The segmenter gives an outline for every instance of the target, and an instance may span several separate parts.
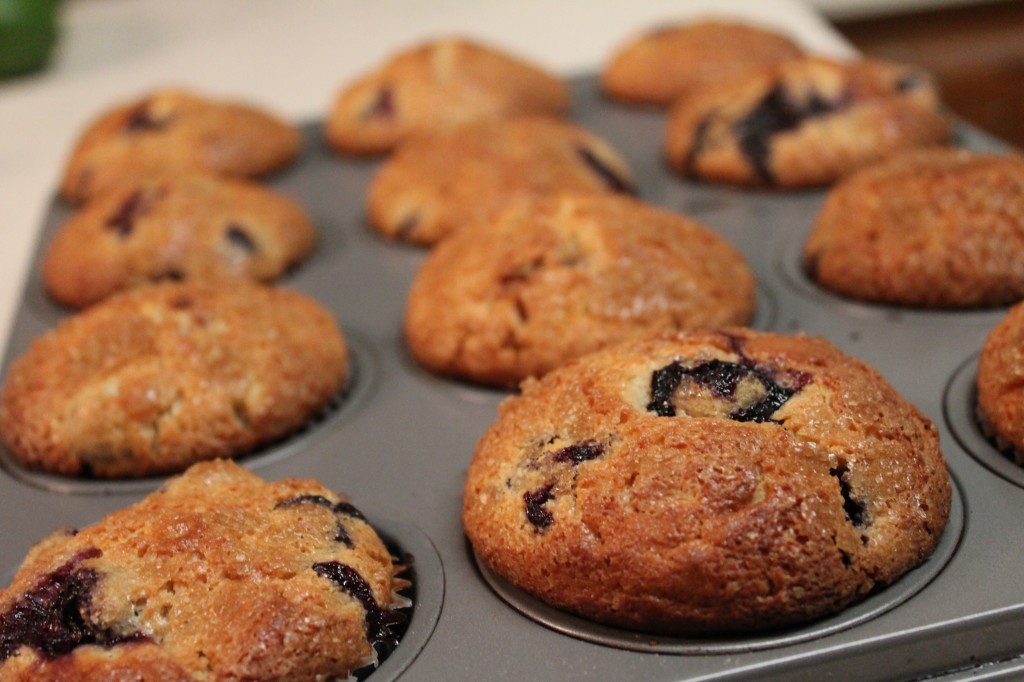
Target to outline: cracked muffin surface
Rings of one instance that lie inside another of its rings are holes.
[[[405,616],[395,608],[409,605],[397,592],[408,586],[383,541],[353,505],[315,480],[290,478],[268,483],[231,461],[219,460],[197,464],[136,504],[110,514],[89,528],[54,532],[32,548],[9,586],[0,590],[0,679],[6,680],[289,680],[344,679],[350,671],[372,664],[396,645]]]
[[[905,149],[943,143],[949,138],[951,126],[940,107],[938,95],[928,73],[904,64],[867,59],[844,62],[815,57],[786,60],[776,66],[720,84],[703,87],[671,108],[664,141],[667,160],[676,171],[690,178],[740,185],[802,187],[827,185],[853,171]]]
[[[417,273],[407,299],[404,327],[407,345],[420,364],[437,373],[490,385],[513,386],[526,377],[542,375],[563,361],[618,341],[660,331],[747,324],[755,306],[754,276],[739,251],[695,220],[618,194],[562,192],[510,202],[489,221],[457,230],[434,248]]]
[[[563,115],[569,107],[570,97],[568,87],[561,79],[539,66],[488,45],[461,37],[448,37],[417,45],[394,55],[377,68],[346,86],[337,95],[324,122],[327,142],[339,153],[374,154],[388,152],[412,136],[441,131],[468,122],[523,114]]]
[[[541,379],[524,381],[521,394],[504,401],[497,420],[480,440],[467,475],[463,512],[465,530],[479,559],[500,577],[555,606],[608,625],[657,633],[690,636],[756,631],[805,622],[837,611],[898,578],[933,553],[945,526],[951,503],[951,484],[934,425],[903,398],[874,370],[819,338],[768,334],[733,327],[719,332],[681,333],[617,345],[566,363]]]
[[[133,181],[199,171],[242,177],[259,177],[289,165],[298,154],[301,144],[298,131],[290,124],[253,104],[219,99],[185,89],[166,88],[153,91],[138,99],[115,106],[87,126],[71,151],[61,178],[60,193],[65,200],[78,203],[119,185],[128,177]]]
[[[79,209],[60,227],[44,254],[41,273],[48,294],[64,306],[81,309],[119,290],[160,279],[248,279],[270,282],[280,277],[312,251],[316,237],[310,217],[296,201],[256,183],[204,174],[191,174],[169,179],[132,183],[103,193]]]
[[[446,132],[421,136],[401,146],[380,168],[372,180],[367,197],[367,212],[373,229],[390,238],[429,247],[460,227],[481,221],[512,199],[553,191],[593,191],[634,193],[633,173],[627,162],[605,139],[576,124],[544,117],[526,116],[499,121],[463,125]]]
[[[290,290],[237,281],[227,286],[195,281],[157,283],[119,293],[71,317],[33,342],[8,370],[0,400],[0,432],[10,453],[26,467],[67,475],[130,477],[179,471],[198,460],[241,455],[305,427],[339,395],[348,377],[348,353],[342,333],[330,313],[309,297]]]

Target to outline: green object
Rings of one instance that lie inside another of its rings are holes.
[[[0,78],[30,73],[42,68],[47,64],[53,46],[57,38],[57,10],[58,0],[0,0]]]

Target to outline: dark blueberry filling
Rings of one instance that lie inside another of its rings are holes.
[[[582,160],[600,177],[607,187],[613,191],[631,194],[636,193],[632,183],[617,174],[595,154],[589,149],[585,147],[579,147],[577,151]]]
[[[378,118],[392,118],[396,112],[393,93],[392,89],[388,87],[383,87],[378,90],[376,97],[369,107],[363,112],[363,119]]]
[[[554,461],[569,463],[577,465],[585,461],[589,461],[601,456],[604,452],[605,446],[593,440],[589,440],[573,444],[556,451],[552,455]]]
[[[307,494],[289,498],[280,502],[275,505],[275,509],[288,508],[304,504],[308,504],[330,508],[335,504],[325,496],[312,494]]]
[[[420,217],[418,213],[414,212],[401,219],[403,220],[398,224],[395,234],[397,238],[401,240],[406,240],[410,239],[416,230],[420,222]]]
[[[529,280],[531,276],[539,270],[544,267],[544,257],[538,256],[528,262],[519,264],[509,268],[499,275],[499,283],[506,287]]]
[[[549,483],[534,491],[524,493],[525,512],[528,520],[539,531],[549,527],[554,521],[552,514],[543,507],[546,503],[554,498],[552,491],[555,483]]]
[[[700,121],[695,131],[692,143],[684,161],[683,169],[685,174],[692,178],[698,177],[697,166],[697,162],[698,158],[703,152],[708,140],[708,132],[711,122],[711,117],[707,116]]]
[[[663,417],[669,417],[677,415],[673,399],[674,394],[680,383],[685,371],[680,361],[675,361],[657,370],[652,373],[650,394],[651,398],[647,406],[647,410]]]
[[[894,85],[895,89],[899,92],[907,92],[915,89],[921,86],[925,82],[920,73],[910,73],[898,79]]]
[[[771,421],[771,416],[791,397],[797,392],[793,389],[784,387],[755,370],[755,374],[760,380],[767,392],[765,396],[753,404],[735,411],[729,415],[730,419],[740,422],[748,422],[763,423]]]
[[[177,310],[185,310],[191,308],[194,304],[193,298],[187,294],[181,294],[169,301],[170,307]]]
[[[838,479],[840,493],[843,499],[843,508],[846,516],[850,523],[857,528],[862,529],[870,525],[866,504],[862,501],[854,498],[851,485],[848,480],[849,467],[845,461],[840,460],[837,466],[829,470],[830,475]]]
[[[310,504],[327,508],[336,516],[336,528],[334,540],[342,543],[350,548],[354,548],[354,543],[340,517],[350,517],[365,521],[364,515],[350,503],[342,501],[336,503],[321,495],[310,494],[297,496],[281,501],[276,505],[274,509],[288,508],[304,504]]]
[[[225,235],[229,243],[247,253],[254,253],[258,251],[258,246],[251,236],[238,224],[232,223],[227,228]]]
[[[725,398],[732,397],[741,380],[750,375],[752,371],[749,367],[735,363],[713,359],[713,360],[700,364],[683,373],[710,389],[714,395]]]
[[[125,123],[125,130],[132,132],[138,132],[158,130],[166,126],[169,119],[159,119],[153,116],[148,102],[144,102],[131,111]]]
[[[0,662],[16,653],[21,646],[31,646],[43,656],[51,659],[67,654],[79,646],[93,644],[108,647],[123,643],[145,640],[146,636],[139,633],[120,635],[97,627],[86,621],[91,593],[99,579],[99,574],[93,569],[80,567],[81,561],[102,555],[97,547],[78,553],[56,570],[44,576],[34,589],[26,593],[5,612],[0,615]]]
[[[821,252],[815,252],[807,255],[803,260],[803,268],[804,272],[808,278],[814,281],[818,281],[818,277],[820,269],[821,256]]]
[[[114,213],[108,217],[105,223],[106,227],[122,238],[126,238],[133,232],[135,220],[147,211],[148,207],[143,200],[143,195],[141,191],[135,191],[125,198]]]
[[[366,518],[355,506],[348,502],[341,501],[333,505],[332,509],[336,514],[341,514],[361,520],[365,522]]]
[[[750,405],[733,410],[728,416],[735,421],[761,423],[771,421],[771,417],[798,389],[782,386],[772,379],[767,372],[759,367],[714,359],[688,368],[677,360],[653,372],[651,380],[651,398],[646,409],[664,418],[677,415],[673,397],[684,377],[689,377],[701,385],[706,387],[718,398],[731,398],[742,380],[748,377],[755,377],[765,389],[765,395]]]
[[[795,102],[790,93],[782,84],[776,84],[746,116],[735,123],[734,128],[741,149],[752,165],[759,179],[767,184],[775,181],[770,167],[771,139],[775,134],[796,129],[806,120],[823,116],[838,110],[844,105],[845,98],[835,101],[826,100],[814,93],[805,102]]]
[[[370,586],[354,568],[336,561],[313,563],[312,568],[317,574],[330,580],[342,590],[361,603],[364,609],[364,620],[368,642],[376,648],[383,646],[389,651],[398,645],[398,635],[393,628],[404,624],[407,619],[405,615],[390,609],[381,608],[375,600]]]

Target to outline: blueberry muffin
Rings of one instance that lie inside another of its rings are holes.
[[[938,148],[907,152],[853,174],[831,189],[804,246],[803,265],[809,276],[824,287],[843,296],[865,301],[925,308],[993,307],[1024,299],[1024,161],[1018,157],[983,154],[962,149]]]
[[[754,276],[735,248],[697,222],[626,196],[607,193],[557,193],[511,202],[492,220],[457,230],[432,250],[415,277],[408,298],[405,319],[405,338],[414,357],[424,366],[437,373],[497,386],[514,386],[527,376],[540,376],[566,360],[617,341],[658,331],[748,323],[755,305]]]
[[[55,532],[33,547],[10,585],[0,591],[0,677],[4,680],[282,680],[345,679],[349,672],[371,664],[396,644],[408,604],[397,592],[408,586],[382,540],[353,505],[313,480],[289,479],[268,483],[233,462],[219,460],[197,464],[138,503],[112,513],[88,528]]]
[[[301,137],[293,126],[252,104],[215,99],[183,89],[160,89],[134,101],[117,105],[90,124],[80,136],[67,162],[60,185],[60,193],[67,201],[80,202],[127,180],[131,182],[189,171],[206,171],[230,176],[259,177],[286,166],[298,155]]]
[[[977,388],[977,410],[979,422],[984,432],[994,440],[997,448],[1008,453],[1017,464],[1024,465],[1024,358],[1021,353],[1024,348],[1024,303],[1019,303],[1010,309],[1004,318],[989,332],[980,353],[976,380]]]
[[[43,256],[42,277],[47,292],[55,301],[72,308],[83,308],[119,290],[160,279],[249,279],[271,283],[304,258],[314,246],[315,232],[308,214],[296,201],[253,182],[206,174],[193,174],[126,185],[107,191],[80,207],[58,230]]]
[[[241,455],[302,429],[331,405],[345,385],[349,369],[346,344],[332,316],[316,302],[297,292],[241,282],[226,286],[194,281],[157,283],[116,294],[66,320],[31,344],[9,368],[0,397],[0,433],[9,452],[26,467],[66,475],[129,477],[180,471],[198,460]]]
[[[545,117],[521,117],[461,126],[447,132],[418,137],[401,146],[380,168],[369,187],[367,202],[368,217],[375,230],[390,238],[425,246],[432,245],[461,225],[482,220],[507,200],[531,194],[559,190],[633,192],[633,174],[627,162],[604,139],[578,125]]]
[[[489,46],[463,38],[451,37],[428,42],[400,52],[338,93],[325,121],[325,132],[328,143],[338,152],[354,154],[374,154],[388,152],[405,139],[415,135],[443,130],[467,122],[504,116],[534,114],[560,116],[567,111],[570,99],[568,88],[562,80],[538,66]]]
[[[820,338],[771,334],[735,328],[714,332],[692,332],[628,342],[572,360],[539,379],[524,382],[521,394],[503,402],[498,418],[479,442],[466,478],[463,524],[478,558],[496,574],[554,606],[612,626],[680,636],[752,632],[807,622],[851,605],[925,560],[938,544],[951,507],[951,486],[935,426],[903,398],[874,370]]]
[[[660,26],[632,38],[616,49],[600,73],[600,85],[604,93],[613,99],[636,104],[666,105],[686,96],[693,88],[711,83],[719,83],[803,54],[800,47],[786,36],[769,29],[732,21],[709,19],[705,20]]]
[[[884,158],[900,150],[947,141],[951,125],[940,110],[937,93],[927,73],[905,65],[868,59],[844,63],[813,57],[785,61],[778,66],[721,84],[705,86],[672,107],[666,129],[665,146],[668,160],[674,169],[690,178],[742,185],[764,185],[788,188],[828,184],[858,168]]]

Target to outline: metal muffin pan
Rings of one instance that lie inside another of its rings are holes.
[[[1024,670],[1024,585],[1012,569],[1024,544],[1024,483],[977,455],[985,442],[972,425],[973,364],[986,335],[1007,310],[948,312],[916,311],[851,302],[820,290],[800,269],[798,256],[826,192],[741,189],[690,182],[669,172],[661,154],[663,112],[609,103],[599,95],[595,77],[573,78],[574,120],[610,140],[634,166],[642,199],[696,218],[741,249],[758,278],[758,310],[751,326],[782,332],[820,335],[872,365],[937,424],[956,488],[951,520],[936,555],[901,580],[836,616],[785,632],[705,640],[673,640],[597,627],[534,602],[479,567],[461,529],[463,478],[477,440],[495,418],[498,404],[509,393],[436,377],[416,365],[404,347],[401,328],[407,290],[426,251],[382,239],[367,227],[364,209],[366,189],[381,160],[340,157],[326,148],[319,123],[305,124],[303,154],[294,166],[267,183],[301,202],[313,216],[320,238],[316,252],[281,283],[313,296],[334,314],[351,345],[355,371],[348,391],[338,408],[293,438],[240,460],[265,478],[312,477],[350,498],[400,551],[414,554],[415,605],[409,630],[394,653],[367,679],[466,680],[642,679],[647,680],[851,680],[1013,678]],[[32,544],[55,528],[81,526],[140,499],[162,481],[69,481],[22,470],[6,452],[0,452],[0,507],[4,541],[0,571],[9,576]],[[56,200],[47,214],[9,338],[2,371],[36,338],[69,314],[46,298],[37,275],[40,254],[69,211]],[[961,124],[958,142],[976,149],[1002,150],[1002,143]]]

